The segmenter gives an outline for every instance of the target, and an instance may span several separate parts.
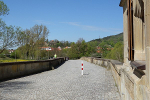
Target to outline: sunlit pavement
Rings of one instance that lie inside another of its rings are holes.
[[[84,70],[83,71],[84,75],[81,75],[81,60],[70,60],[65,63],[56,69],[54,70],[43,72],[38,74],[32,75],[25,77],[8,81],[0,83],[0,100],[121,100],[120,97],[119,93],[112,75],[111,72],[104,68],[100,66],[95,65],[88,62],[83,61]]]

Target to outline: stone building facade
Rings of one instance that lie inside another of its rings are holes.
[[[123,100],[150,100],[150,0],[121,0],[120,2],[120,6],[123,7],[123,14],[124,34],[124,62],[121,73],[121,95]]]

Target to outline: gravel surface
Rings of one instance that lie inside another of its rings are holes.
[[[0,100],[121,100],[120,97],[117,87],[115,86],[115,82],[111,73],[111,72],[104,68],[100,66],[95,65],[85,61],[83,61],[84,65],[84,75],[81,75],[81,60],[69,60],[59,67],[57,69],[40,73],[39,74],[31,75],[26,77],[15,79],[0,83]]]

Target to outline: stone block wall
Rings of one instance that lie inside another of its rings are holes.
[[[57,59],[47,60],[39,61],[35,61],[19,62],[4,63],[0,63],[0,82],[5,80],[19,77],[32,74],[40,72],[49,70],[57,68],[57,67],[65,61],[65,58],[55,58]]]

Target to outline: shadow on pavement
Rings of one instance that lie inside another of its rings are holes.
[[[27,85],[32,84],[32,82],[28,81],[23,81],[25,82],[20,81],[16,81],[14,82],[4,82],[0,83],[0,89],[7,90],[21,89],[23,89],[27,87]]]
[[[3,79],[5,80],[0,80],[0,83],[3,82],[10,80],[24,77],[37,74],[44,72],[53,70],[58,68],[64,64],[66,62],[63,62],[63,63],[55,67],[53,68],[55,69],[50,69],[48,70],[35,72],[31,74],[28,74],[15,77],[11,78]],[[0,87],[1,87],[1,86],[0,85]]]

